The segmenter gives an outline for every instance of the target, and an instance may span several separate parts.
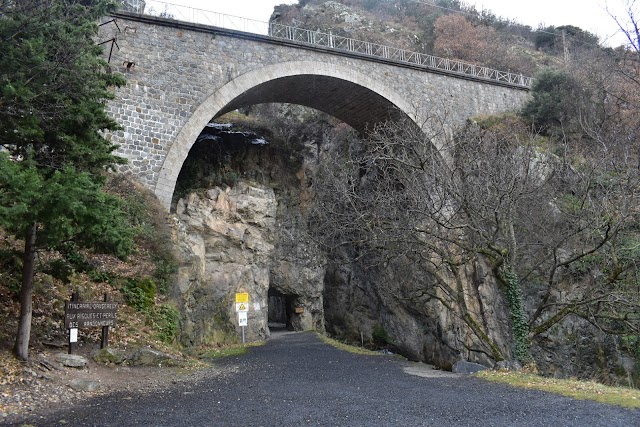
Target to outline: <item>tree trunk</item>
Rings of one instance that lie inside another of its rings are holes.
[[[15,355],[20,359],[27,361],[30,336],[32,313],[32,297],[34,285],[33,281],[35,269],[35,248],[37,228],[37,224],[33,222],[25,238],[25,244],[23,261],[22,282],[20,297],[20,315],[14,350]]]

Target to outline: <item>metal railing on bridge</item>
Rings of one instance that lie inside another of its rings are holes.
[[[299,28],[286,25],[255,20],[153,0],[148,1],[138,0],[125,0],[126,5],[124,9],[132,12],[210,26],[270,36],[274,38],[353,53],[412,65],[431,70],[442,71],[447,73],[503,83],[508,85],[531,89],[533,78],[521,74],[498,70],[457,60],[444,58],[336,35],[313,30]]]

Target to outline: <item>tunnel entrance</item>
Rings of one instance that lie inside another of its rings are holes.
[[[272,287],[270,287],[268,293],[268,326],[270,331],[287,330],[294,330],[292,319],[294,312],[294,303],[296,296],[284,294]]]

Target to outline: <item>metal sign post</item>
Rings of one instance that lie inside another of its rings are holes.
[[[238,314],[239,326],[241,326],[242,334],[242,343],[245,344],[245,327],[248,326],[248,315],[247,311],[239,311]]]
[[[245,327],[248,326],[248,320],[249,300],[248,293],[236,293],[236,310],[238,313],[238,321],[241,328],[242,336],[242,344],[245,344]]]

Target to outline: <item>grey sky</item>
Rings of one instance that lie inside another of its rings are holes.
[[[462,0],[469,4],[475,4],[478,10],[489,9],[499,16],[511,19],[535,28],[541,23],[547,25],[573,25],[597,34],[606,44],[616,46],[625,42],[621,35],[614,21],[607,12],[607,7],[616,15],[624,19],[625,15],[623,5],[630,0],[531,0],[527,1],[509,0]],[[201,9],[263,21],[268,21],[275,5],[282,4],[296,4],[298,0],[170,0],[166,2],[194,8]],[[636,10],[640,8],[640,1],[636,1]],[[429,2],[429,0],[413,0],[419,2]],[[151,0],[147,4],[153,4]]]

